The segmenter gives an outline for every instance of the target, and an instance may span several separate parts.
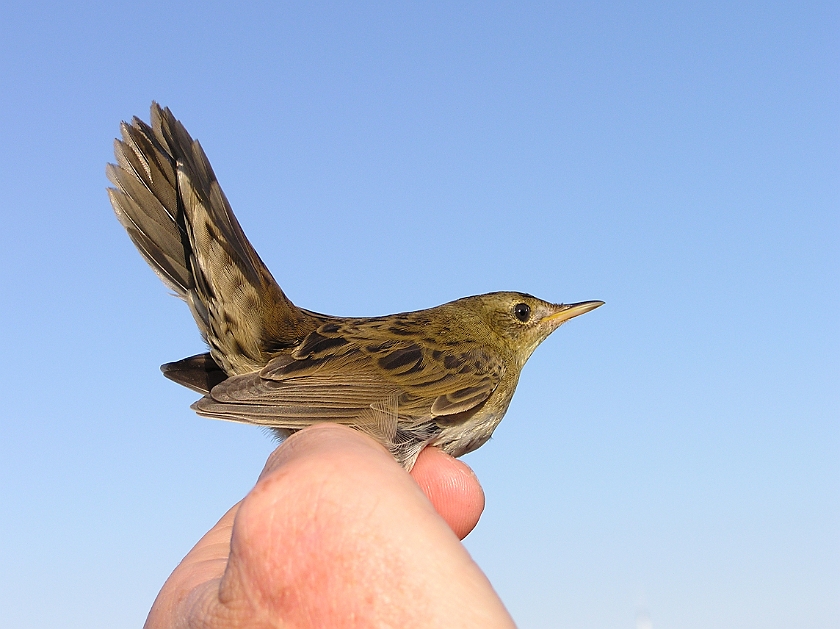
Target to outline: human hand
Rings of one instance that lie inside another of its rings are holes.
[[[484,505],[483,492],[469,467],[434,448],[424,449],[409,477],[384,448],[362,433],[333,424],[318,424],[294,434],[272,453],[254,489],[207,533],[177,567],[160,592],[145,624],[146,629],[169,629],[239,627],[404,627],[514,627],[513,622],[490,584],[459,541],[476,525]]]

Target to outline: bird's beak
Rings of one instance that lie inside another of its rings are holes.
[[[555,328],[570,319],[586,313],[599,307],[606,302],[597,301],[588,301],[571,304],[561,304],[556,306],[557,310],[543,319],[543,322],[548,322]]]

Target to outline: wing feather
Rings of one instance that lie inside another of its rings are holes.
[[[201,414],[287,428],[301,428],[315,420],[339,421],[345,424],[350,417],[359,420],[371,409],[395,408],[401,425],[416,426],[432,422],[436,416],[452,415],[476,409],[492,395],[504,372],[503,364],[482,350],[460,351],[456,348],[438,349],[416,343],[409,339],[380,344],[360,343],[357,337],[361,332],[358,321],[341,326],[331,322],[312,332],[295,353],[278,357],[270,361],[260,372],[231,377],[217,385],[193,407]]]

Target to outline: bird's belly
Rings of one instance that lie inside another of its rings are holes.
[[[487,442],[505,414],[506,409],[481,409],[462,421],[446,422],[436,439],[430,444],[439,447],[448,454],[454,457],[458,457],[473,451]],[[438,417],[438,423],[442,423]]]

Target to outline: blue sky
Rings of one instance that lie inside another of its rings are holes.
[[[139,627],[165,577],[203,532],[251,487],[273,444],[260,429],[197,418],[188,407],[196,395],[163,379],[157,366],[203,350],[188,311],[149,271],[110,212],[104,172],[121,119],[147,116],[151,99],[170,107],[202,143],[246,232],[288,295],[303,307],[339,315],[374,315],[420,308],[491,290],[523,290],[552,301],[606,300],[606,306],[561,328],[530,359],[507,417],[489,444],[467,457],[487,492],[487,510],[466,544],[522,627],[568,628],[675,627],[840,627],[840,414],[838,305],[840,167],[840,12],[836,3],[359,3],[38,3],[10,2],[0,8],[0,180],[3,226],[0,235],[0,324],[5,333],[0,371],[6,393],[0,420],[0,625],[24,627]]]

